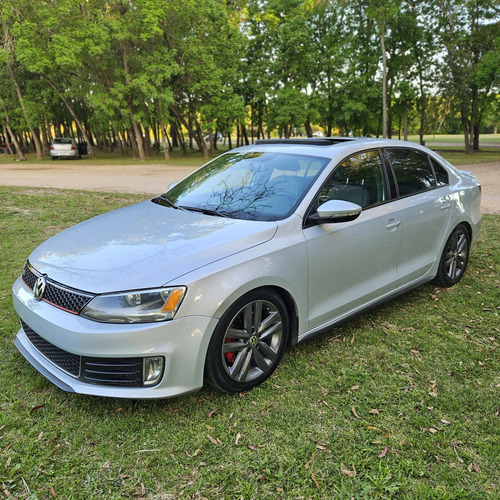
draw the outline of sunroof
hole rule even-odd
[[[308,138],[276,139],[260,139],[256,141],[256,145],[263,144],[287,144],[310,145],[325,146],[329,146],[340,143],[352,141],[354,140],[354,138],[342,137],[326,137],[322,138]]]

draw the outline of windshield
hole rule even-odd
[[[236,152],[226,154],[217,158],[191,175],[168,191],[162,198],[179,208],[195,210],[222,216],[248,220],[273,221],[282,219],[290,215],[320,171],[326,166],[330,159],[301,155],[265,152]]]

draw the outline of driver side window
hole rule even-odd
[[[329,200],[342,200],[351,202],[359,205],[364,208],[379,204],[387,200],[387,191],[383,165],[378,150],[372,150],[356,154],[346,159],[336,167],[333,173],[319,193],[318,206]]]

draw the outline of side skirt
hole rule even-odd
[[[310,339],[324,333],[349,321],[376,308],[385,303],[407,293],[433,280],[434,276],[421,279],[414,282],[383,297],[372,302],[367,305],[353,311],[349,312],[344,315],[329,322],[318,326],[300,336],[298,342]]]

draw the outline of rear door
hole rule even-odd
[[[310,215],[324,202],[333,199],[350,201],[362,206],[364,210],[356,220],[349,222],[323,224],[306,226],[304,230],[308,254],[308,285],[309,329],[318,327],[357,309],[396,289],[397,283],[397,263],[401,234],[401,213],[397,199],[391,202],[383,163],[377,150],[369,150],[349,157],[338,165],[319,193],[311,210]]]
[[[398,274],[399,278],[398,287],[404,286],[425,276],[439,256],[447,234],[452,208],[452,199],[450,194],[448,178],[446,170],[429,157],[425,152],[409,148],[388,148],[383,151],[395,175],[402,215],[401,236],[401,244],[398,263]]]

